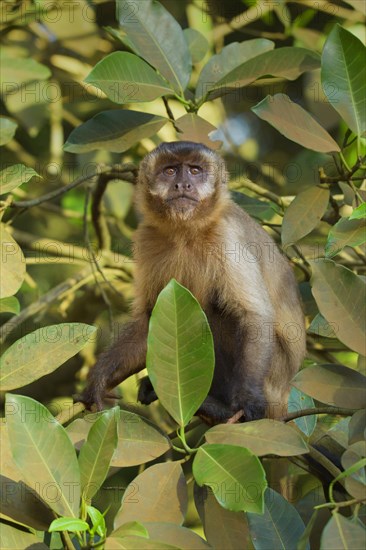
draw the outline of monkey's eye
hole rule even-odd
[[[176,175],[177,171],[176,167],[168,167],[164,169],[164,174],[168,176],[172,176]]]
[[[190,173],[193,175],[198,175],[202,173],[202,168],[199,166],[191,166],[190,169]]]

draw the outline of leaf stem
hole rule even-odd
[[[321,407],[317,408],[313,408],[303,409],[299,411],[296,411],[287,415],[282,418],[282,421],[287,422],[292,421],[292,420],[306,416],[321,414],[331,414],[345,416],[351,416],[356,413],[359,409],[344,408],[328,407]]]

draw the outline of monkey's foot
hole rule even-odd
[[[240,420],[243,416],[244,414],[244,410],[240,409],[242,410],[237,411],[233,416],[226,421],[226,424],[233,424]]]

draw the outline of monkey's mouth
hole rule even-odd
[[[184,194],[177,196],[171,197],[166,201],[169,203],[173,203],[174,205],[178,205],[182,206],[187,205],[192,205],[192,203],[198,203],[198,199],[195,198],[189,195]]]

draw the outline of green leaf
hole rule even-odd
[[[105,544],[105,550],[119,550],[117,549],[126,550],[183,550],[176,546],[165,544],[158,540],[143,539],[140,537],[135,536],[131,536],[119,538],[110,536],[106,539]]]
[[[281,456],[290,456],[308,453],[308,448],[305,442],[299,433],[290,426],[278,421],[265,419],[240,424],[232,425],[218,425],[208,430],[205,435],[207,442],[211,444],[222,444],[233,445],[247,448],[255,455],[260,456],[270,454]]]
[[[163,78],[158,75],[147,63],[135,55],[127,52],[114,52],[97,63],[85,80],[85,82],[92,84],[104,92],[108,97],[112,101],[119,104],[143,101],[152,101],[161,96],[174,93]]]
[[[0,117],[0,146],[2,146],[9,142],[14,137],[16,130],[18,126],[14,121],[6,117]]]
[[[28,334],[11,345],[0,358],[0,382],[4,392],[24,386],[52,372],[81,350],[89,341],[96,328],[82,323],[64,323],[57,325],[47,326]]]
[[[356,208],[354,210],[349,218],[350,220],[359,219],[366,219],[366,202],[364,202]]]
[[[9,297],[0,299],[0,313],[8,312],[11,313],[15,314],[19,314],[20,310],[20,306],[19,301],[14,297],[13,296]]]
[[[36,176],[40,177],[38,173],[32,169],[22,164],[16,164],[6,168],[0,172],[0,195],[7,193],[18,187],[24,183],[29,181],[32,177]]]
[[[366,441],[366,410],[364,409],[356,412],[352,417],[349,423],[349,446],[359,441]]]
[[[14,460],[29,487],[35,491],[44,502],[60,516],[77,517],[79,512],[80,490],[80,476],[76,454],[72,444],[65,430],[44,406],[29,397],[7,394],[6,399],[6,419],[9,431],[9,438]]]
[[[231,195],[234,201],[250,215],[255,218],[265,221],[271,221],[275,215],[280,213],[279,207],[274,203],[270,201],[261,200],[257,199],[245,194],[245,192],[231,191]]]
[[[24,85],[26,83],[47,79],[51,76],[51,72],[49,68],[30,58],[12,57],[5,55],[1,55],[2,80],[5,94],[9,94],[13,91],[18,89],[20,84]]]
[[[343,516],[334,510],[332,513],[332,517],[326,525],[322,533],[320,549],[323,550],[354,550],[364,548],[366,533],[365,529],[359,524]]]
[[[214,367],[214,352],[212,335],[205,315],[198,302],[190,292],[173,279],[168,284],[159,295],[150,318],[146,364],[151,382],[163,406],[180,426],[185,426],[191,419],[207,395],[212,383]]]
[[[202,70],[199,76],[196,88],[196,98],[199,99],[206,96],[207,93],[214,88],[216,83],[224,78],[234,70],[240,67],[251,59],[263,53],[273,49],[275,45],[272,41],[265,39],[253,39],[241,43],[235,42],[224,47],[219,54],[213,55],[205,65]]]
[[[347,30],[336,24],[329,35],[323,50],[321,76],[323,89],[329,101],[353,132],[358,135],[362,135],[366,130],[366,66],[365,61],[366,49],[360,40]]]
[[[159,131],[169,119],[147,113],[129,110],[114,110],[110,111],[104,111],[98,114],[71,132],[67,141],[64,146],[64,150],[73,153],[82,153],[91,151],[97,149],[106,149],[112,152],[124,152],[141,140],[150,137]]]
[[[267,484],[264,470],[258,458],[246,448],[232,445],[214,444],[204,444],[199,448],[194,460],[192,469],[195,480],[200,486],[205,485],[211,488],[216,498],[221,505],[228,510],[252,512],[258,514],[263,513],[264,502],[263,494]]]
[[[92,528],[90,533],[92,537],[96,533],[102,538],[104,538],[106,534],[106,524],[104,515],[97,509],[95,507],[87,505],[86,508],[87,513],[91,520],[92,524]]]
[[[337,338],[353,350],[356,351],[362,355],[366,355],[365,342],[365,322],[366,318],[365,291],[366,285],[362,278],[361,278],[345,267],[337,264],[330,260],[325,260],[319,259],[310,262],[313,274],[311,280],[312,292],[322,315],[326,318],[329,323],[338,328],[336,331]]]
[[[47,550],[48,546],[41,542],[39,538],[33,534],[23,530],[18,529],[8,524],[1,522],[0,527],[0,546],[2,550],[13,550],[17,549],[36,550]]]
[[[54,520],[51,524],[48,530],[49,532],[62,531],[76,532],[81,531],[88,531],[89,527],[88,523],[80,519],[72,517],[61,517]]]
[[[305,409],[315,408],[315,405],[313,399],[302,392],[295,387],[292,387],[290,392],[288,404],[288,413],[299,412]],[[314,415],[297,418],[294,421],[298,428],[309,438],[314,431],[317,423],[317,417],[318,416]]]
[[[337,338],[335,330],[338,330],[338,325],[334,326],[330,323],[319,313],[314,317],[308,329],[308,332],[324,337],[329,338]]]
[[[330,194],[329,190],[318,186],[313,186],[298,194],[286,210],[283,221],[281,238],[283,247],[296,242],[311,232],[316,227],[327,208]]]
[[[323,403],[338,407],[351,408],[365,408],[366,402],[366,377],[354,370],[341,365],[330,365],[313,366],[302,369],[293,379],[291,384],[306,394],[314,398]]]
[[[306,71],[313,70],[319,68],[320,59],[317,53],[302,48],[284,47],[276,50],[268,51],[259,55],[245,62],[232,70],[222,78],[211,85],[206,78],[202,82],[196,93],[196,98],[200,99],[205,94],[209,95],[209,99],[221,96],[229,92],[230,90],[245,86],[264,76],[282,77],[293,81]]]
[[[152,522],[159,521],[164,517],[164,521],[177,524],[182,524],[184,520],[187,507],[187,488],[185,478],[181,466],[178,462],[167,462],[151,466],[145,470],[132,481],[128,486],[124,494],[121,507],[115,518],[114,525],[115,529],[125,523],[133,521],[146,522]]]
[[[366,455],[366,441],[364,440],[350,445],[343,454],[341,458],[341,462],[345,472],[350,474],[345,479],[345,487],[348,493],[353,497],[361,500],[364,499],[366,492],[366,474],[365,467],[366,463],[365,459]]]
[[[263,515],[248,513],[247,516],[253,545],[255,550],[282,549],[295,549],[297,546],[297,542],[305,529],[303,521],[294,506],[290,504],[287,500],[274,490],[267,488],[264,498],[265,502],[264,513]]]
[[[165,544],[173,545],[181,549],[208,550],[210,548],[207,543],[190,528],[184,527],[176,524],[165,522],[144,522],[144,527],[147,529],[149,538],[157,541],[161,541]]]
[[[181,28],[177,21],[160,3],[149,0],[142,2],[132,2],[128,0],[117,0],[117,17],[121,29],[120,40],[141,57],[158,70],[161,75],[166,78],[177,92],[183,92],[188,84],[191,73],[191,59],[188,47]]]
[[[119,528],[112,532],[111,536],[114,537],[121,538],[127,536],[137,536],[149,539],[149,533],[144,525],[136,521],[131,521],[126,523],[125,523],[119,527]]]
[[[287,95],[283,94],[277,94],[273,96],[269,95],[259,103],[250,109],[260,118],[266,121],[279,131],[283,135],[287,138],[309,149],[319,152],[327,153],[340,151],[340,147],[323,127],[306,111],[299,105],[291,101]]]
[[[193,65],[203,60],[207,53],[209,49],[209,44],[206,38],[202,33],[195,29],[191,28],[187,28],[183,30],[184,37],[187,43],[192,60]]]
[[[366,242],[366,223],[364,219],[355,219],[351,220],[346,218],[341,218],[330,230],[325,248],[325,254],[328,258],[337,255],[345,246],[356,247]]]
[[[206,120],[193,113],[187,113],[176,120],[175,124],[181,132],[178,135],[179,140],[185,140],[203,143],[207,146],[213,149],[217,149],[222,145],[222,141],[213,141],[209,138],[209,134],[217,130],[218,129]]]
[[[0,290],[0,298],[5,298],[11,296],[17,292],[22,284],[25,276],[26,270],[25,258],[22,251],[14,239],[8,232],[4,224],[0,223],[0,263],[1,267]]]
[[[87,440],[81,448],[78,460],[80,469],[82,497],[90,503],[92,498],[99,489],[106,477],[110,466],[111,460],[117,444],[118,435],[117,432],[117,420],[119,420],[119,407],[114,407],[101,415],[90,429]]]

